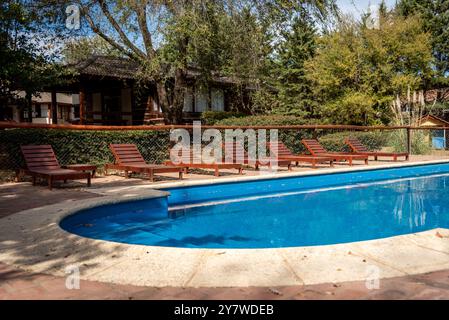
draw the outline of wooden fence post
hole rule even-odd
[[[410,126],[408,127],[407,128],[407,153],[410,154],[411,154],[412,150],[412,143],[411,130]]]

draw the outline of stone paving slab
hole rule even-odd
[[[79,290],[70,290],[65,287],[65,277],[58,277],[42,274],[31,274],[10,266],[0,263],[0,300],[27,299],[37,299],[41,300],[52,299],[112,299],[129,300],[150,299],[154,300],[167,299],[185,299],[189,300],[208,299],[260,299],[264,300],[291,299],[303,300],[308,299],[328,300],[333,299],[449,299],[449,270],[411,276],[399,277],[380,280],[379,289],[367,289],[365,281],[310,285],[263,287],[229,288],[198,288],[166,287],[162,288],[122,285],[92,281],[81,281]]]

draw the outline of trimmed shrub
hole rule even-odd
[[[61,165],[65,165],[79,163],[90,163],[101,167],[105,164],[113,161],[113,157],[109,149],[109,144],[113,143],[117,143],[121,144],[130,143],[136,144],[146,161],[159,163],[168,158],[169,139],[169,135],[168,131],[146,131],[142,130],[110,131],[41,129],[7,129],[0,131],[0,170],[13,170],[25,165],[23,159],[20,149],[21,145],[35,144],[36,145],[48,144],[52,146]]]
[[[372,151],[379,150],[388,144],[390,133],[386,132],[376,131],[372,131],[370,132],[341,132],[320,136],[319,140],[323,147],[330,151],[337,152],[351,152],[350,148],[345,143],[345,139],[349,137],[355,137],[359,139],[362,144],[366,146],[368,150]]]
[[[237,112],[217,111],[206,111],[202,113],[201,118],[203,124],[208,125],[213,125],[222,120],[230,118],[238,118],[245,117],[245,114]]]

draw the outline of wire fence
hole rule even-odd
[[[194,130],[192,126],[149,126],[121,127],[81,126],[35,125],[0,123],[0,171],[9,172],[17,170],[25,165],[20,149],[20,145],[40,145],[47,144],[52,146],[61,165],[85,163],[97,165],[101,171],[103,166],[114,161],[113,156],[109,149],[109,144],[135,144],[147,162],[152,163],[161,163],[169,158],[169,149],[174,144],[170,140],[170,131],[176,129],[186,129],[192,134]],[[380,150],[394,152],[408,152],[412,154],[429,155],[436,154],[444,157],[449,146],[446,132],[449,128],[383,127],[335,126],[247,126],[243,127],[215,126],[202,126],[201,133],[208,129],[216,129],[223,133],[223,140],[225,130],[252,130],[261,134],[265,133],[268,141],[271,130],[275,130],[279,139],[294,153],[302,153],[307,152],[300,140],[313,138],[318,139],[324,147],[330,151],[351,152],[344,140],[349,137],[356,137],[370,150]]]

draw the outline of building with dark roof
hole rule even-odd
[[[35,119],[35,113],[29,118],[28,110],[17,107],[15,111],[15,121],[30,121],[42,123],[74,123],[104,125],[134,125],[160,123],[164,121],[154,83],[147,83],[144,89],[138,86],[139,73],[141,72],[140,65],[135,61],[125,58],[110,56],[92,56],[86,59],[67,66],[73,70],[73,77],[62,85],[47,88],[42,94],[50,98],[45,101],[46,112],[38,114],[41,119]],[[214,74],[210,77],[207,89],[197,84],[197,80],[202,75],[198,69],[191,67],[186,72],[187,87],[184,99],[183,115],[186,123],[201,117],[201,113],[208,110],[221,111],[228,111],[236,98],[233,90],[237,83],[235,79]],[[73,97],[76,104],[71,105],[69,110],[62,110],[57,97],[61,95]],[[255,89],[247,87],[246,92]],[[60,120],[63,114],[64,121]]]
[[[54,90],[79,94],[79,122],[86,124],[133,125],[157,123],[163,121],[163,115],[159,103],[155,84],[149,83],[144,90],[138,88],[137,84],[140,67],[135,61],[125,58],[105,56],[93,56],[70,66],[76,71],[76,76],[69,86],[52,89]],[[224,77],[213,73],[207,89],[196,84],[196,80],[201,74],[198,70],[192,67],[187,72],[186,77],[188,85],[184,99],[184,119],[186,123],[200,118],[202,112],[210,110],[219,111],[228,111],[234,97],[232,88],[236,85],[236,81],[230,77]]]

